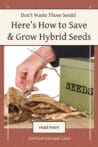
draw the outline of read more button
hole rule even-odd
[[[65,133],[66,129],[66,122],[33,122],[33,126],[32,124],[33,129],[33,133]]]

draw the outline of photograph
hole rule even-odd
[[[66,122],[66,128],[89,128],[89,125],[91,125],[91,128],[94,128],[94,46],[77,46],[55,45],[47,46],[5,46],[4,49],[4,128],[32,128],[32,122]]]

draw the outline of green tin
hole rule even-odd
[[[94,60],[91,60],[83,58],[66,58],[64,59],[60,59],[60,70],[61,74],[60,83],[60,101],[73,106],[73,107],[77,108],[81,111],[85,111],[86,112],[90,115],[94,115]]]

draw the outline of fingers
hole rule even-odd
[[[31,90],[34,82],[34,77],[35,73],[31,73],[33,72],[29,70],[26,77],[26,88],[27,90]]]
[[[27,87],[25,87],[26,83],[26,77],[25,79],[26,75],[26,74],[22,72],[17,72],[16,75],[16,80],[15,78],[16,86],[23,90]]]
[[[44,74],[42,75],[41,75],[39,80],[35,82],[39,82],[46,79],[47,75],[48,74]]]
[[[40,79],[42,72],[41,68],[36,74],[34,80],[34,82],[38,82]]]
[[[33,86],[31,90],[34,91],[38,91],[39,89],[37,87]]]
[[[22,90],[29,90],[33,89],[34,91],[39,89],[36,87],[34,87],[34,84],[37,82],[44,80],[47,76],[47,74],[42,74],[42,67],[43,69],[46,65],[45,61],[44,63],[42,59],[42,58],[35,54],[33,54],[29,57],[18,66],[16,70],[16,86]]]
[[[26,89],[28,90],[33,89],[31,90],[37,91],[38,89],[39,88],[32,86],[35,84],[33,83],[39,82],[46,79],[47,75],[48,74],[45,74],[41,75],[42,71],[41,69],[36,75],[34,78],[34,76],[35,74],[31,72],[28,72],[26,79]]]
[[[36,75],[34,79],[34,83],[39,82],[46,79],[47,75],[48,74],[42,74],[42,70],[39,70]]]
[[[34,83],[39,82],[46,79],[47,75],[48,74],[45,74],[41,75],[39,74],[43,72],[41,70],[36,77]],[[37,91],[40,90],[36,87],[34,86],[33,85],[31,90],[33,91]]]
[[[28,89],[26,90],[30,90],[37,91],[38,89],[39,88],[32,86],[35,84],[33,83],[39,82],[46,79],[47,75],[48,74],[42,74],[42,70],[39,70],[36,75],[33,71],[33,74],[32,71],[29,70],[28,72],[22,72],[18,69],[16,73],[16,86],[23,90]]]

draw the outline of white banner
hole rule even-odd
[[[4,10],[6,9],[1,9],[0,12],[0,45],[98,45],[98,9],[10,9]]]
[[[66,128],[65,124],[66,126],[66,122],[32,122],[33,124],[33,133],[65,133]]]

